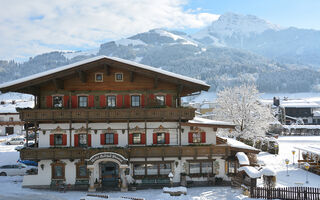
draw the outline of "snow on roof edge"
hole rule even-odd
[[[114,57],[102,56],[98,56],[91,58],[87,59],[67,65],[58,67],[53,69],[42,72],[25,77],[8,82],[7,82],[0,84],[0,89],[3,88],[18,84],[38,78],[49,75],[55,73],[60,72],[64,70],[69,69],[85,64],[99,60],[105,58],[111,60],[120,62],[135,66],[139,68],[148,70],[159,73],[169,76],[198,84],[205,86],[210,87],[209,85],[204,82],[204,81],[185,76],[153,67],[146,65],[123,59]]]
[[[250,165],[250,162],[247,156],[244,152],[238,152],[237,151],[236,156],[238,159],[240,165]]]

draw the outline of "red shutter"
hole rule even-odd
[[[88,107],[92,108],[93,106],[94,108],[94,95],[89,95],[88,100]]]
[[[157,133],[153,133],[153,144],[157,144]]]
[[[116,104],[118,105],[116,105],[118,108],[122,107],[123,98],[122,95],[117,95],[117,100]]]
[[[88,147],[91,147],[92,143],[91,134],[88,134]]]
[[[50,137],[50,146],[54,146],[54,134],[51,134]]]
[[[165,133],[165,144],[169,144],[170,142],[170,137],[169,133]]]
[[[46,102],[47,108],[52,108],[52,102],[53,104],[52,100],[52,96],[47,96],[46,98]]]
[[[154,94],[150,94],[149,98],[153,100],[155,99],[155,95]]]
[[[118,134],[116,132],[114,135],[114,144],[118,144]]]
[[[63,98],[64,104],[64,108],[68,108],[68,102],[69,104],[68,100],[69,102],[69,96],[64,96]]]
[[[133,144],[133,134],[129,134],[129,144]]]
[[[141,98],[141,107],[144,107],[145,105],[145,97],[142,93]]]
[[[201,132],[201,143],[206,143],[206,132]]]
[[[101,145],[105,145],[105,134],[100,134],[100,143]]]
[[[77,147],[79,146],[79,139],[78,134],[74,134],[74,146]]]
[[[129,108],[130,106],[130,95],[125,95],[125,100],[124,101],[125,107]]]
[[[170,107],[172,106],[172,96],[169,94],[167,94],[166,97],[166,105]]]
[[[194,133],[190,132],[189,131],[188,138],[189,143],[193,143],[193,134]]]
[[[71,101],[72,108],[77,108],[78,106],[78,100],[77,96],[73,96],[71,97],[72,103]]]
[[[62,136],[62,145],[67,145],[67,136],[68,135],[64,134]]]
[[[100,95],[100,106],[101,108],[106,107],[106,96],[104,95]]]
[[[141,144],[146,144],[146,135],[147,134],[143,133],[141,135]]]

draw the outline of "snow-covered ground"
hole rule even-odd
[[[320,136],[289,136],[285,137],[281,137],[278,139],[280,150],[279,155],[275,156],[268,153],[261,152],[257,158],[267,166],[274,169],[277,173],[277,187],[292,186],[297,186],[303,184],[303,186],[320,187],[320,176],[309,173],[309,184],[305,184],[306,178],[306,171],[298,168],[297,165],[292,165],[292,151],[294,146],[300,146],[316,145],[320,146]],[[112,198],[129,197],[135,197],[144,198],[147,200],[196,200],[212,200],[216,199],[223,200],[248,200],[251,199],[241,194],[241,190],[228,187],[194,187],[192,188],[188,188],[187,195],[183,195],[178,197],[172,197],[167,194],[163,193],[162,189],[151,189],[141,190],[123,193],[119,192],[114,192],[98,193],[101,194],[108,195]],[[31,200],[35,199],[40,200],[78,200],[81,198],[86,196],[87,192],[71,191],[64,193],[54,191],[25,189],[21,187],[23,177],[0,177],[0,200],[4,199],[17,200]],[[14,163],[18,159],[19,155],[14,149],[17,145],[10,145],[0,144],[0,161],[1,165],[7,163]],[[290,161],[289,168],[289,176],[286,176],[286,169],[285,160],[287,157]],[[102,198],[89,197],[90,200],[94,199],[101,200]],[[296,163],[298,156],[296,152],[295,159]],[[258,184],[262,184],[262,180],[258,180]]]

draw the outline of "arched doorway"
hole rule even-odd
[[[117,163],[109,161],[104,161],[99,163],[100,173],[101,183],[103,188],[114,188],[118,187],[119,181],[119,166]]]

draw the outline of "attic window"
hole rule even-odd
[[[118,82],[122,82],[123,80],[123,73],[115,73],[115,81]]]
[[[96,73],[95,76],[95,82],[103,82],[103,73]]]

